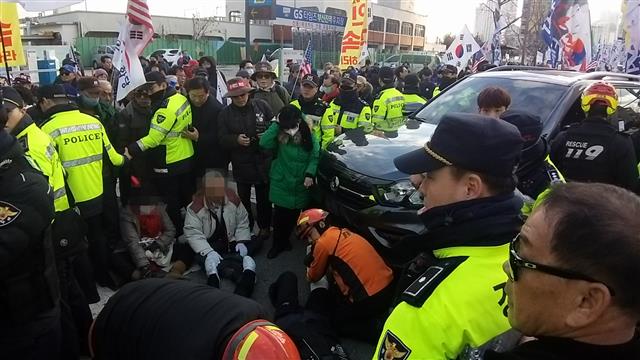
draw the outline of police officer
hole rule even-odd
[[[393,70],[389,67],[381,67],[379,74],[379,81],[381,88],[373,104],[373,124],[375,129],[385,132],[392,132],[397,131],[403,125],[404,119],[403,111],[405,100],[403,94],[394,87],[395,76]]]
[[[420,109],[427,101],[421,96],[421,92],[419,86],[419,79],[417,75],[413,74],[410,74],[405,77],[403,91],[405,104],[403,110],[403,115],[407,116]]]
[[[334,137],[343,133],[350,133],[355,135],[354,130],[359,129],[363,133],[369,133],[373,130],[371,108],[360,98],[356,88],[357,76],[354,74],[347,74],[340,80],[340,93],[330,104],[323,117],[322,122],[330,132],[331,123],[334,127]],[[333,138],[326,134],[322,140],[322,146],[326,147]],[[358,137],[352,136],[352,140]]]
[[[543,125],[541,120],[538,116],[524,111],[510,110],[501,114],[501,119],[517,127],[524,142],[520,160],[516,174],[518,181],[517,189],[523,197],[524,203],[522,210],[524,215],[529,216],[534,208],[544,199],[549,192],[552,185],[564,182],[564,178],[555,166],[548,156],[549,150],[549,145],[546,138],[542,136]]]
[[[588,86],[582,94],[581,105],[587,116],[585,120],[580,123],[572,125],[558,134],[551,144],[551,158],[566,178],[571,181],[607,183],[629,189],[634,191],[638,181],[638,165],[632,141],[628,135],[620,132],[610,122],[609,117],[616,112],[618,105],[618,97],[616,89],[609,83],[599,81]]]
[[[89,245],[89,252],[97,282],[102,285],[107,285],[111,283],[108,273],[108,264],[109,248],[103,232],[102,219],[103,206],[102,202],[103,186],[103,153],[105,149],[113,165],[120,166],[124,164],[126,158],[115,151],[101,123],[94,117],[81,113],[75,104],[68,99],[61,85],[47,85],[39,89],[38,105],[45,114],[47,119],[41,128],[52,140],[57,150],[63,167],[67,175],[66,179],[69,191],[87,225]],[[90,292],[86,284],[91,281],[86,280],[83,287],[90,302],[94,302],[97,293],[94,285]]]
[[[457,74],[458,72],[456,67],[452,65],[448,64],[443,66],[440,72],[441,76],[438,86],[434,89],[433,93],[433,97],[437,97],[436,96],[457,81]]]
[[[85,338],[92,320],[91,312],[86,299],[79,286],[72,270],[73,257],[80,254],[86,254],[86,243],[83,223],[78,213],[72,208],[67,194],[63,170],[58,154],[50,137],[40,129],[36,125],[26,112],[23,100],[14,88],[6,87],[1,89],[3,96],[2,103],[8,111],[6,129],[16,136],[26,155],[33,159],[47,179],[53,190],[55,213],[55,220],[52,227],[52,236],[62,300],[63,336],[62,356],[78,357],[78,344],[84,344],[85,354],[87,349]]]
[[[510,327],[505,315],[506,301],[504,293],[505,278],[501,267],[508,257],[509,244],[523,223],[520,217],[521,199],[514,194],[516,183],[513,175],[521,152],[522,140],[517,128],[505,122],[474,114],[451,113],[444,116],[430,140],[422,148],[396,158],[394,162],[400,171],[412,175],[411,179],[424,197],[424,207],[417,212],[428,230],[420,241],[423,252],[405,270],[399,284],[404,291],[400,294],[400,301],[387,320],[376,350],[375,359],[405,358],[424,359],[436,359],[475,358],[487,348],[508,344],[507,333]]]
[[[198,359],[259,360],[265,359],[300,360],[300,355],[295,344],[290,337],[275,325],[266,320],[267,314],[262,305],[250,299],[199,284],[183,281],[169,281],[161,279],[147,279],[128,284],[111,297],[96,320],[91,339],[95,360],[121,359],[156,360],[183,359]]]
[[[0,169],[0,320],[0,350],[4,359],[57,359],[59,351],[60,326],[59,292],[50,233],[50,225],[54,218],[53,193],[47,181],[39,171],[35,170],[25,156],[19,142],[4,130],[8,115],[5,108],[0,105]]]
[[[292,101],[291,104],[302,111],[307,122],[311,129],[313,134],[321,141],[321,145],[324,149],[330,140],[333,139],[335,126],[329,121],[328,117],[324,116],[327,108],[318,96],[318,91],[320,84],[320,80],[317,75],[307,74],[301,80],[300,95],[299,99]]]
[[[146,88],[152,102],[153,115],[148,135],[129,145],[126,152],[133,158],[145,151],[151,152],[149,157],[155,178],[154,182],[158,192],[162,195],[167,205],[167,211],[177,230],[177,236],[182,233],[183,222],[179,211],[189,203],[193,193],[194,183],[191,175],[194,164],[194,150],[192,141],[182,134],[192,126],[192,111],[188,99],[174,89],[168,87],[165,76],[159,72],[151,72],[144,75],[147,81]]]

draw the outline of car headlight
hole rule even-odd
[[[401,205],[407,201],[412,205],[423,205],[422,195],[418,192],[410,181],[405,180],[394,183],[390,186],[379,188],[379,194],[382,201],[397,205]]]

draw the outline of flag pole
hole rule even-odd
[[[4,38],[3,34],[0,33],[0,37],[2,48],[2,58],[4,63],[5,69],[7,76],[7,82],[8,86],[11,86],[10,69],[8,62],[6,58],[6,54]]]

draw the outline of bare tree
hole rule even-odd
[[[218,24],[214,17],[200,17],[199,13],[197,10],[193,15],[193,39],[198,40],[204,36],[209,32],[215,30]]]

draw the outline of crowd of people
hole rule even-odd
[[[312,200],[321,152],[332,149],[333,139],[344,133],[356,144],[370,136],[393,138],[411,115],[465,74],[450,64],[412,74],[409,66],[348,68],[344,71],[328,62],[319,73],[301,73],[301,66],[290,64],[290,80],[282,85],[269,62],[242,61],[235,78],[226,79],[211,56],[193,60],[185,51],[172,67],[161,56],[143,60],[146,83],[130,93],[125,102],[115,103],[112,85],[118,75],[107,56],[91,76],[80,76],[74,63],[63,64],[55,84],[36,88],[26,80],[0,89],[0,199],[0,346],[9,358],[44,359],[76,359],[85,354],[97,359],[349,359],[340,339],[353,338],[376,345],[374,359],[540,359],[601,358],[634,359],[640,357],[640,292],[632,283],[640,274],[638,171],[638,161],[633,141],[610,122],[619,105],[615,87],[599,81],[585,89],[581,100],[587,119],[564,130],[550,142],[543,134],[543,122],[537,115],[512,109],[508,92],[491,86],[477,95],[477,114],[447,113],[423,147],[394,159],[397,168],[408,175],[425,202],[418,213],[428,232],[404,243],[414,259],[396,269],[367,240],[339,222]],[[303,273],[292,269],[281,274],[269,289],[269,300],[276,310],[273,317],[252,296],[258,271],[254,257],[267,245],[266,256],[271,262],[290,249],[295,238],[308,244]],[[118,290],[94,321],[88,305],[100,300],[97,285]],[[311,290],[304,306],[299,303],[298,276],[305,277]],[[206,275],[206,285],[187,281],[193,271]],[[234,294],[219,290],[223,278],[235,282]]]

